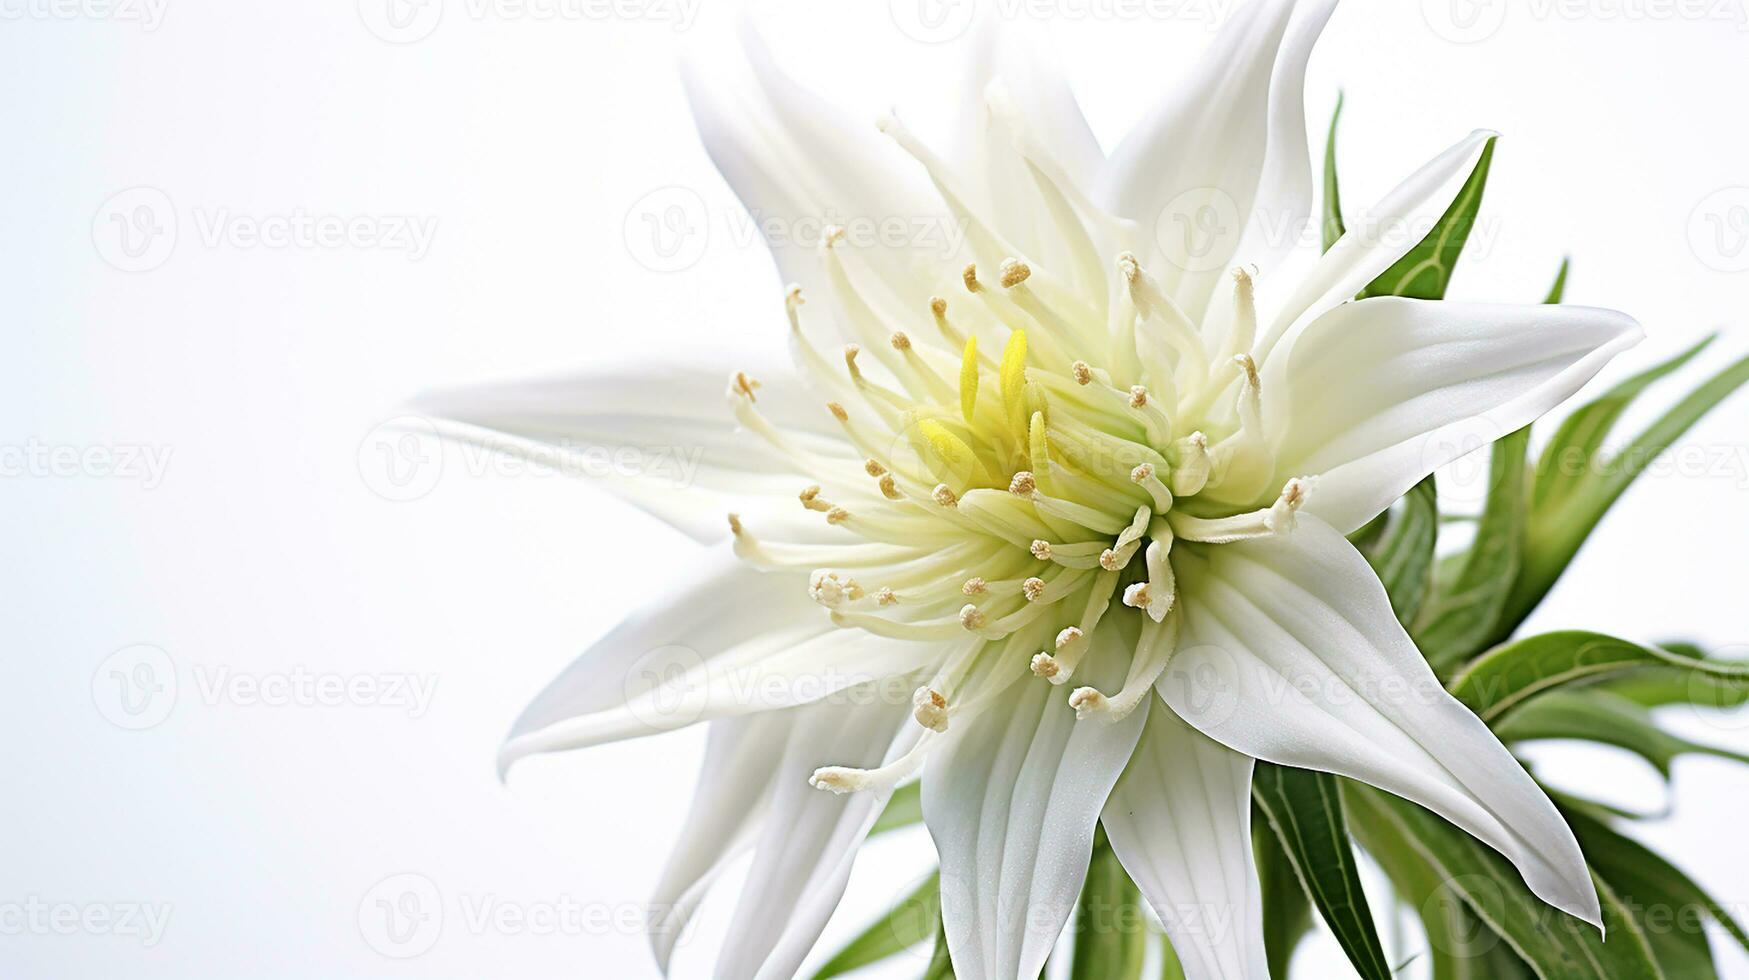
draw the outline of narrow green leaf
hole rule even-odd
[[[1357,820],[1391,829],[1426,862],[1440,879],[1440,892],[1426,901],[1437,901],[1440,894],[1455,897],[1499,936],[1545,980],[1663,980],[1644,934],[1606,882],[1596,878],[1606,933],[1601,936],[1597,928],[1542,903],[1527,889],[1518,873],[1502,855],[1427,810],[1384,793],[1351,782],[1344,785],[1344,796]]]
[[[842,975],[888,958],[931,938],[941,917],[939,872],[935,872],[887,913],[848,943],[813,975],[813,980],[821,980]]]
[[[1643,470],[1713,408],[1749,380],[1749,357],[1742,358],[1713,377],[1618,452],[1606,472],[1590,477],[1557,504],[1535,511],[1528,534],[1524,568],[1501,626],[1508,631],[1524,619],[1555,583],[1597,524]]]
[[[1363,291],[1360,297],[1393,296],[1432,300],[1444,298],[1456,262],[1465,247],[1478,215],[1497,140],[1490,139],[1486,143],[1476,166],[1451,205],[1428,236]]]
[[[1400,622],[1411,623],[1422,605],[1431,581],[1439,521],[1435,478],[1430,474],[1414,487],[1386,514],[1383,529],[1359,548],[1382,582]]]
[[[1391,974],[1360,880],[1334,775],[1258,762],[1252,784],[1253,799],[1264,812],[1307,895],[1341,945],[1358,973],[1366,980],[1389,980]]]
[[[955,974],[952,967],[946,935],[944,921],[938,921],[935,942],[931,960],[921,980],[954,980]]]
[[[1531,636],[1497,648],[1471,662],[1448,685],[1452,694],[1492,725],[1531,697],[1563,686],[1594,681],[1632,669],[1655,665],[1680,668],[1739,686],[1749,684],[1749,664],[1728,664],[1695,659],[1596,633],[1577,631],[1564,631]]]
[[[1094,850],[1087,878],[1078,901],[1070,976],[1074,980],[1139,980],[1150,932],[1137,887],[1128,876],[1110,846]]]
[[[1479,652],[1492,642],[1522,562],[1528,512],[1526,477],[1530,428],[1526,427],[1496,441],[1491,448],[1490,489],[1471,547],[1464,553],[1455,575],[1443,580],[1436,578],[1430,599],[1417,618],[1413,636],[1435,670],[1441,674]]]
[[[1600,685],[1613,693],[1648,708],[1679,704],[1720,710],[1734,708],[1749,702],[1749,686],[1728,681],[1721,681],[1707,675],[1679,668],[1657,665],[1629,672],[1619,677],[1606,680]],[[1660,649],[1696,660],[1708,660],[1708,654],[1699,646],[1685,641],[1669,641],[1659,644]]]
[[[1270,976],[1276,980],[1288,980],[1291,959],[1301,939],[1311,928],[1311,908],[1308,898],[1276,834],[1269,825],[1267,815],[1253,801],[1253,842],[1262,899],[1264,942]]]
[[[1582,810],[1562,808],[1567,819],[1596,873],[1610,883],[1629,909],[1638,909],[1655,956],[1669,978],[1712,976],[1713,960],[1703,921],[1712,918],[1740,946],[1749,951],[1749,936],[1733,916],[1685,873],[1642,844],[1614,830],[1603,821]]]
[[[914,782],[895,789],[887,805],[869,832],[871,837],[922,822],[921,782]]]
[[[1338,99],[1329,127],[1324,160],[1324,188],[1322,235],[1322,249],[1327,252],[1346,232],[1345,224],[1342,216],[1336,158],[1336,151],[1338,126],[1345,100],[1344,94],[1339,92]]]
[[[1411,959],[1426,957],[1431,963],[1433,980],[1534,980],[1536,973],[1513,953],[1510,947],[1449,890],[1435,867],[1418,853],[1400,828],[1387,822],[1365,819],[1365,813],[1356,813],[1350,825],[1356,838],[1381,867],[1391,883],[1395,898],[1421,920],[1428,944],[1427,949],[1413,953]],[[1345,800],[1353,788],[1344,787]]]
[[[1532,506],[1540,513],[1558,504],[1585,482],[1605,441],[1615,425],[1637,397],[1654,384],[1688,364],[1716,339],[1716,334],[1705,338],[1691,348],[1620,383],[1601,396],[1576,410],[1565,419],[1541,454],[1537,467]]]
[[[1674,760],[1685,753],[1707,754],[1749,764],[1749,756],[1681,738],[1658,727],[1649,710],[1629,700],[1596,687],[1550,691],[1526,703],[1494,726],[1495,733],[1504,741],[1513,742],[1541,739],[1580,739],[1617,747],[1641,756],[1668,780]]]
[[[1570,271],[1570,259],[1564,258],[1558,270],[1556,278],[1547,297],[1544,301],[1545,305],[1556,305],[1563,302],[1566,286]]]
[[[1163,955],[1160,976],[1160,980],[1186,980],[1186,975],[1181,962],[1169,939],[1163,933],[1158,936]]]

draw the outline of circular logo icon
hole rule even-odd
[[[1687,230],[1691,250],[1702,263],[1716,271],[1731,273],[1749,271],[1749,187],[1729,187],[1715,192],[1700,202],[1690,215]]]
[[[381,423],[371,430],[361,442],[357,451],[358,470],[365,485],[382,498],[395,502],[406,502],[423,498],[435,488],[443,473],[443,446],[437,427],[430,420],[416,416],[404,416]]]
[[[1486,876],[1464,875],[1444,881],[1424,902],[1421,912],[1424,919],[1438,916],[1449,924],[1450,928],[1432,938],[1432,943],[1441,952],[1457,959],[1470,959],[1486,955],[1500,942],[1500,936],[1484,922],[1483,915],[1492,921],[1504,921],[1512,912],[1507,909],[1505,896],[1497,883]],[[1473,906],[1480,914],[1470,911]]]
[[[174,662],[164,650],[152,645],[138,644],[115,651],[99,664],[91,679],[93,701],[102,716],[119,727],[130,730],[145,730],[159,725],[170,715],[177,701],[178,677]]]
[[[685,727],[699,720],[706,706],[709,690],[704,660],[693,648],[672,644],[650,650],[635,661],[624,677],[627,709],[637,720],[655,730],[664,731]]]
[[[408,44],[420,41],[431,35],[439,25],[443,12],[442,0],[358,0],[359,14],[366,28],[381,40],[394,44]]]
[[[92,238],[99,256],[116,269],[131,273],[149,272],[163,266],[172,256],[177,242],[178,220],[173,203],[165,191],[152,187],[141,186],[122,191],[107,199],[97,210],[92,223]]]
[[[976,0],[889,0],[889,12],[894,23],[905,36],[920,43],[935,44],[948,42],[962,36],[972,24],[976,10]]]
[[[1687,671],[1687,704],[1691,712],[1701,721],[1711,727],[1726,731],[1738,731],[1749,727],[1749,682],[1724,678],[1710,677],[1697,671]],[[1739,664],[1749,662],[1749,646],[1732,645],[1707,650],[1708,659]]]
[[[623,224],[623,237],[628,250],[635,260],[652,271],[666,274],[681,271],[697,263],[704,256],[710,233],[708,212],[704,199],[692,189],[680,186],[669,186],[646,193],[627,211]]]
[[[401,873],[384,878],[367,891],[358,906],[357,917],[361,935],[368,946],[380,955],[395,959],[410,959],[429,951],[440,938],[443,924],[443,912],[441,895],[435,883],[423,874]]]
[[[1425,21],[1440,38],[1453,43],[1468,44],[1484,41],[1496,34],[1504,24],[1507,16],[1508,0],[1422,0],[1422,12]]]
[[[1208,732],[1226,723],[1237,711],[1243,688],[1239,662],[1230,652],[1218,646],[1203,644],[1182,648],[1173,655],[1171,664],[1159,683],[1168,703],[1175,713],[1198,730]]]
[[[1172,198],[1160,211],[1155,222],[1155,239],[1165,260],[1172,265],[1187,272],[1209,272],[1224,268],[1237,248],[1243,231],[1243,219],[1236,201],[1221,188],[1203,187],[1184,191]]]
[[[1425,436],[1421,444],[1420,470],[1431,473],[1437,471],[1439,493],[1442,500],[1477,507],[1486,502],[1496,480],[1491,451],[1485,451],[1506,434],[1487,420],[1473,419],[1457,425],[1448,425]]]

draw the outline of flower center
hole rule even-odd
[[[1018,258],[1002,260],[991,276],[974,263],[960,273],[970,302],[929,301],[930,330],[913,337],[902,326],[923,320],[884,308],[873,275],[843,244],[843,232],[827,228],[821,251],[834,306],[849,341],[835,365],[803,330],[803,294],[791,286],[786,303],[793,349],[806,380],[832,397],[827,405],[855,456],[778,431],[757,409],[756,381],[736,374],[728,394],[739,423],[783,452],[815,482],[800,490],[799,503],[836,530],[826,543],[768,541],[732,514],[736,554],[761,567],[810,569],[809,592],[839,626],[896,639],[944,643],[949,652],[912,704],[923,735],[911,754],[880,770],[822,769],[814,783],[837,792],[891,784],[912,771],[925,744],[961,717],[973,715],[1025,671],[1062,686],[1108,647],[1130,654],[1127,680],[1113,695],[1080,686],[1069,697],[1079,717],[1123,718],[1140,704],[1166,666],[1177,640],[1175,542],[1221,543],[1286,530],[1305,495],[1305,483],[1291,481],[1272,505],[1257,507],[1276,468],[1261,428],[1261,378],[1249,352],[1257,328],[1251,274],[1238,270],[1221,349],[1210,351],[1200,331],[1128,251],[1118,256],[1108,298],[1089,299],[1085,269],[1080,290]],[[963,206],[928,152],[890,121],[885,128],[923,163],[976,246],[1004,243]],[[1113,334],[1134,337],[1128,364],[1111,361]]]

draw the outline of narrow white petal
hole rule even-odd
[[[689,813],[650,903],[649,937],[660,969],[667,974],[675,946],[712,884],[728,864],[754,846],[768,810],[774,773],[771,759],[780,758],[796,722],[793,712],[774,712],[711,723],[707,750]]]
[[[824,224],[869,223],[872,228],[889,219],[924,219],[945,213],[929,194],[913,166],[865,120],[847,116],[777,67],[756,30],[746,25],[742,31],[744,58],[740,65],[682,63],[682,77],[706,151],[762,230],[774,227],[782,236],[771,248],[784,283],[797,282],[812,291],[822,282],[816,247]],[[870,248],[862,251],[891,290],[919,306],[929,292],[915,289],[906,249]]]
[[[891,794],[885,791],[835,795],[809,786],[808,775],[823,765],[876,766],[912,745],[922,730],[909,723],[909,701],[896,686],[868,685],[831,699],[792,710],[793,722],[782,754],[765,760],[773,774],[768,814],[760,832],[751,868],[714,973],[720,980],[784,980],[793,977],[842,897],[858,849]]]
[[[1375,206],[1351,218],[1348,232],[1324,254],[1286,297],[1269,296],[1273,316],[1266,320],[1253,353],[1260,364],[1265,364],[1273,349],[1298,326],[1302,327],[1335,306],[1351,299],[1411,250],[1453,202],[1489,140],[1498,134],[1477,130],[1413,173]]]
[[[1262,925],[1261,892],[1255,868],[1250,827],[1253,759],[1214,741],[1183,722],[1166,705],[1155,705],[1135,754],[1106,804],[1102,820],[1117,857],[1161,918],[1189,980],[1268,980]]]
[[[1297,529],[1287,535],[1217,546],[1183,545],[1178,561],[1185,619],[1183,645],[1157,690],[1180,716],[1207,735],[1240,752],[1268,761],[1347,775],[1426,806],[1501,852],[1520,870],[1532,891],[1549,903],[1593,923],[1600,923],[1598,900],[1577,842],[1549,799],[1484,723],[1443,689],[1398,623],[1378,578],[1346,539],[1314,516],[1301,514]]]
[[[1257,205],[1267,157],[1274,148],[1284,169],[1306,153],[1303,105],[1297,112],[1273,106],[1272,85],[1282,101],[1303,97],[1304,60],[1333,3],[1319,2],[1301,22],[1309,29],[1292,44],[1278,74],[1277,67],[1295,4],[1290,0],[1254,0],[1233,15],[1188,78],[1174,83],[1161,103],[1114,151],[1102,179],[1102,199],[1115,213],[1135,221],[1148,237],[1173,236],[1172,245],[1154,253],[1165,260],[1150,264],[1172,297],[1193,321],[1201,321],[1214,290],[1232,264]],[[1178,238],[1187,235],[1196,240],[1178,247]],[[1267,221],[1281,220],[1282,215],[1265,215]],[[1278,207],[1280,196],[1265,203]]]
[[[1272,359],[1264,379],[1266,429],[1275,445],[1278,470],[1273,487],[1294,476],[1317,475],[1305,507],[1345,534],[1373,518],[1432,470],[1523,427],[1574,394],[1614,356],[1642,338],[1638,324],[1621,313],[1577,307],[1429,302],[1382,297],[1346,304],[1323,315]]]
[[[788,502],[807,482],[784,455],[738,429],[726,397],[731,371],[671,365],[660,368],[600,371],[428,392],[413,400],[412,411],[444,424],[446,432],[462,442],[464,458],[473,459],[492,451],[517,455],[540,471],[585,476],[702,542],[727,537],[726,513],[766,513],[778,499]],[[758,410],[813,451],[843,453],[841,437],[825,408],[806,396],[805,388],[775,373],[759,391]],[[795,507],[775,511],[787,521],[786,530],[807,529]]]
[[[567,750],[673,730],[699,722],[785,708],[815,701],[865,681],[908,673],[939,658],[944,652],[929,644],[887,639],[833,627],[827,613],[808,597],[806,575],[758,572],[723,551],[712,551],[690,578],[674,584],[592,646],[545,689],[523,713],[498,756],[501,769],[530,754]]]
[[[1072,911],[1087,873],[1095,827],[1111,788],[1132,753],[1149,709],[1145,706],[1115,724],[1096,719],[1078,722],[1064,689],[1028,676],[1014,683],[983,714],[957,728],[929,760],[923,783],[924,815],[940,856],[944,921],[956,973],[963,980],[1004,980],[1037,975]],[[1130,655],[1112,622],[1094,632],[1095,645],[1077,678],[1110,690],[1122,683]]]

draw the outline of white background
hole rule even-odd
[[[501,786],[491,756],[518,709],[584,644],[697,557],[684,539],[579,481],[494,469],[451,449],[419,500],[394,502],[372,430],[426,387],[691,353],[731,369],[778,348],[783,328],[769,259],[739,235],[737,206],[699,148],[672,64],[681,46],[722,46],[729,5],[630,2],[621,13],[556,19],[473,0],[426,0],[407,43],[386,43],[380,1],[153,0],[121,5],[0,0],[0,175],[0,445],[168,453],[162,474],[108,474],[95,456],[65,475],[39,464],[0,478],[0,664],[0,905],[169,909],[157,943],[96,929],[1,927],[0,974],[23,977],[129,976],[652,977],[644,939],[623,921],[650,892],[687,801],[702,740],[697,731],[527,763]],[[1703,373],[1747,351],[1749,36],[1741,3],[1473,4],[1480,28],[1454,34],[1446,1],[1349,0],[1326,32],[1307,89],[1315,131],[1344,88],[1344,198],[1357,207],[1476,125],[1503,131],[1478,247],[1453,289],[1457,296],[1538,300],[1565,251],[1577,262],[1569,300],[1632,311],[1652,336],[1631,358],[1642,365],[1722,325],[1719,349],[1650,400],[1666,404]],[[1738,398],[1690,436],[1713,471],[1646,478],[1618,508],[1534,625],[1582,626],[1647,640],[1683,635],[1744,654],[1749,472],[1741,455],[1749,402]],[[954,51],[903,35],[885,2],[760,4],[782,61],[864,118],[895,102],[927,126],[953,101]],[[1043,20],[1107,146],[1207,41],[1208,3],[1163,18],[1095,2]],[[1642,829],[1727,903],[1749,904],[1749,857],[1739,843],[1749,770],[1691,757],[1676,770],[1677,817]],[[702,196],[710,232],[694,265],[672,274],[645,268],[626,247],[646,193],[677,184]],[[911,833],[866,854],[827,946],[910,886],[926,861],[926,839]],[[273,682],[298,672],[357,683],[410,678],[436,686],[425,711],[365,692],[335,704],[271,704],[215,681]],[[1560,781],[1654,810],[1664,791],[1643,764],[1555,750],[1535,754]],[[399,946],[383,941],[380,881],[405,872],[430,880],[442,926]],[[154,645],[177,683],[138,717],[118,710],[115,650]],[[300,216],[357,219],[349,241],[263,247],[239,238],[251,223]],[[549,909],[568,901],[590,909],[585,928],[544,936],[474,919],[480,908]],[[729,903],[716,901],[679,958],[681,976],[705,976]],[[1685,732],[1749,749],[1749,718],[1676,714]],[[140,261],[128,258],[120,227],[144,202],[166,232]],[[422,255],[371,237],[406,216],[435,231]],[[1320,935],[1300,955],[1328,968],[1335,944]],[[1726,975],[1749,976],[1749,958],[1724,948]]]

